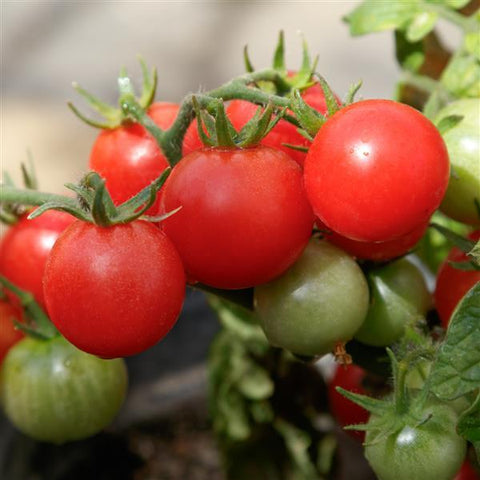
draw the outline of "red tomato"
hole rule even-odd
[[[334,232],[325,234],[325,238],[330,242],[338,246],[351,255],[359,259],[367,260],[371,260],[379,262],[386,261],[404,255],[414,247],[422,237],[427,230],[429,222],[428,222],[417,227],[411,232],[406,235],[400,237],[386,242],[361,242],[344,237]]]
[[[467,460],[463,464],[461,469],[457,475],[454,480],[480,480],[480,476],[473,468]]]
[[[343,427],[348,425],[361,424],[367,423],[369,416],[369,412],[346,398],[335,390],[337,386],[351,392],[365,395],[368,393],[362,385],[367,373],[360,367],[353,364],[346,366],[338,366],[334,376],[328,386],[328,395],[331,411],[338,424]],[[362,441],[366,438],[364,431],[346,430],[350,435]]]
[[[450,320],[451,316],[457,305],[469,290],[478,282],[480,282],[480,270],[461,270],[450,265],[449,262],[462,262],[470,259],[464,253],[457,248],[452,248],[447,258],[442,264],[438,272],[437,281],[434,296],[435,305],[439,314],[442,324],[446,329]],[[480,229],[469,235],[472,240],[480,240]]]
[[[181,210],[162,222],[162,227],[179,251],[189,277],[205,284],[220,288],[233,289],[246,288],[269,281],[283,272],[299,257],[310,237],[313,223],[313,215],[304,191],[301,168],[283,152],[263,146],[244,149],[204,149],[193,152],[181,160],[175,167],[165,185],[162,200],[162,212],[169,212],[181,206]]]
[[[315,213],[329,228],[341,235],[358,241],[373,242],[386,242],[408,234],[421,225],[426,223],[443,198],[449,179],[449,163],[447,150],[440,134],[429,120],[416,110],[406,105],[387,100],[368,100],[355,103],[341,110],[331,117],[319,131],[308,153],[305,163],[305,184],[307,193]]]
[[[6,354],[12,346],[24,337],[24,334],[20,330],[15,328],[13,320],[21,321],[22,315],[20,310],[10,303],[0,300],[0,364],[2,361]]]
[[[284,144],[299,145],[305,147],[310,147],[310,142],[297,131],[297,127],[285,120],[280,120],[276,126],[268,133],[261,143],[268,146],[282,150],[303,167],[306,153],[298,151],[284,145]],[[233,100],[229,105],[226,110],[227,115],[235,128],[240,129],[253,117],[259,106],[244,100]],[[327,111],[327,107],[323,91],[319,85],[314,85],[305,91],[302,96],[306,103],[324,115]]]
[[[103,130],[96,139],[91,151],[89,167],[101,175],[106,181],[106,185],[116,205],[124,202],[133,196],[156,179],[169,164],[154,138],[138,122],[108,130]],[[148,110],[148,114],[157,125],[163,129],[169,128],[177,116],[179,105],[171,103],[156,102]],[[148,214],[154,215],[158,213],[159,199],[148,211]]]
[[[153,224],[138,220],[131,223],[104,228],[78,221],[71,225],[59,239],[53,248],[45,269],[44,290],[48,313],[52,321],[64,337],[80,349],[92,354],[107,358],[120,357],[136,354],[152,346],[167,334],[176,321],[182,306],[185,292],[185,277],[182,264],[177,252],[166,236]]]
[[[0,244],[0,273],[17,286],[33,294],[37,302],[44,307],[44,301],[42,285],[42,279],[48,255],[58,237],[75,219],[67,213],[51,210],[32,220],[27,220],[27,214],[21,217],[17,223],[8,229]],[[18,303],[15,296],[6,291],[13,302]]]

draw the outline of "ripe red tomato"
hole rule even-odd
[[[36,301],[44,307],[44,301],[42,285],[42,279],[48,255],[58,237],[75,219],[67,213],[51,210],[32,220],[27,220],[27,214],[21,217],[17,223],[8,229],[0,244],[0,273],[20,288],[30,292],[34,295]],[[14,295],[7,292],[12,301],[19,303]]]
[[[468,260],[468,256],[457,248],[452,248],[447,258],[442,264],[438,273],[436,286],[434,294],[434,302],[443,326],[447,328],[450,319],[457,305],[467,292],[478,282],[480,282],[480,270],[462,270],[454,267],[448,262],[463,262]],[[480,229],[469,235],[472,240],[480,240]]]
[[[306,155],[305,152],[299,151],[283,145],[286,144],[297,145],[309,148],[311,142],[308,140],[297,131],[297,127],[287,121],[282,119],[278,123],[266,136],[261,143],[268,146],[282,150],[303,167]],[[229,105],[226,110],[227,115],[235,128],[240,129],[253,117],[259,106],[244,100],[233,100]],[[327,111],[326,102],[322,88],[317,84],[306,90],[302,95],[305,102],[312,107],[324,115]]]
[[[13,320],[21,321],[22,315],[20,310],[15,306],[8,302],[0,300],[0,364],[2,361],[6,354],[12,346],[24,337],[24,334],[20,330],[15,328]]]
[[[152,346],[167,334],[176,321],[182,306],[185,292],[185,277],[181,261],[174,247],[167,237],[153,224],[138,220],[131,223],[104,228],[91,224],[77,221],[69,227],[59,239],[53,248],[45,269],[44,290],[48,313],[52,321],[64,337],[80,349],[92,354],[107,358],[120,357],[136,354]]]
[[[180,211],[162,222],[162,227],[179,251],[190,278],[214,287],[230,289],[246,288],[269,281],[287,269],[298,257],[307,243],[312,231],[313,215],[304,191],[301,168],[283,152],[263,146],[244,149],[204,149],[193,152],[184,158],[176,165],[164,186],[161,211],[166,212],[182,207]]]
[[[462,467],[457,475],[454,480],[478,480],[480,479],[480,475],[475,471],[468,461],[465,461],[462,466]]]
[[[337,366],[334,376],[328,386],[328,394],[330,409],[337,423],[342,427],[349,425],[362,424],[367,423],[369,416],[369,412],[358,405],[352,402],[335,390],[337,386],[349,391],[360,394],[366,395],[367,392],[362,384],[366,376],[366,371],[357,365],[352,364],[347,366]],[[365,439],[365,432],[353,430],[346,430],[350,435],[362,441]]]
[[[325,238],[330,242],[338,246],[351,255],[358,259],[382,262],[396,258],[405,254],[415,246],[423,236],[427,229],[429,222],[420,225],[408,234],[392,240],[384,242],[362,242],[350,239],[334,232],[329,232],[325,233]],[[322,226],[317,223],[317,226],[322,230]]]
[[[101,175],[106,181],[106,186],[110,193],[115,204],[117,205],[129,199],[157,178],[168,165],[168,162],[154,138],[138,122],[108,130],[103,130],[96,139],[90,155],[89,167]],[[158,102],[151,105],[147,113],[158,126],[163,129],[169,128],[175,119],[178,112],[179,105],[171,103]],[[158,214],[158,198],[156,203],[148,210],[148,214],[154,215]]]
[[[308,153],[305,163],[305,186],[315,214],[331,229],[341,235],[358,241],[373,242],[386,242],[406,235],[427,222],[433,212],[440,204],[449,180],[449,163],[447,150],[440,134],[429,120],[416,110],[406,105],[387,100],[368,100],[355,103],[339,111],[329,119],[319,131]]]

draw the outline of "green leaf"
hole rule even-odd
[[[441,135],[443,135],[460,123],[463,118],[463,116],[459,115],[449,115],[449,116],[442,118],[442,120],[438,123],[437,128]]]
[[[423,64],[425,59],[423,42],[421,41],[412,42],[407,39],[405,33],[397,30],[395,33],[395,39],[396,57],[399,64],[406,70],[416,73]]]
[[[449,325],[446,338],[440,347],[435,361],[427,381],[430,385],[431,391],[441,399],[452,400],[468,393],[480,387],[480,281],[469,291],[455,310]]]
[[[345,20],[349,23],[351,35],[359,35],[393,29],[401,29],[419,12],[419,0],[405,0],[400,2],[390,1],[366,0],[352,12],[346,16]]]
[[[476,98],[480,97],[480,60],[476,56],[465,53],[454,58],[448,65],[442,75],[441,82],[451,93],[458,97]]]
[[[416,42],[420,40],[433,30],[438,19],[438,13],[424,11],[417,14],[409,24],[406,31],[406,37],[408,41],[412,42]]]
[[[443,235],[454,245],[462,251],[466,253],[470,252],[472,248],[474,248],[476,242],[463,237],[447,227],[440,225],[436,223],[432,223],[431,226],[441,233]]]
[[[473,442],[480,442],[480,393],[476,399],[472,406],[466,411],[462,414],[457,425],[457,429],[458,433],[468,441]]]
[[[470,1],[471,0],[444,0],[444,2],[446,5],[455,9],[459,9],[462,8],[467,5]]]
[[[473,55],[478,59],[480,59],[480,32],[476,31],[478,32],[471,32],[465,35],[464,42],[465,48],[469,53]]]

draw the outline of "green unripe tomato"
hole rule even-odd
[[[452,480],[460,468],[466,453],[466,441],[456,433],[457,413],[447,405],[432,399],[425,406],[400,416],[393,411],[381,416],[372,414],[367,424],[372,428],[366,434],[365,455],[377,476],[379,480]]]
[[[407,323],[426,314],[431,305],[431,297],[422,273],[415,265],[406,259],[401,259],[387,265],[371,270],[368,275],[368,279],[370,286],[370,307],[365,321],[354,337],[365,344],[375,346],[385,346],[391,344],[400,338],[403,334]]]
[[[111,422],[118,412],[125,398],[127,383],[127,374],[124,359],[104,360],[79,350],[59,336],[49,340],[41,340],[28,337],[19,342],[10,350],[3,363],[0,375],[0,392],[2,405],[6,415],[17,428],[27,435],[37,440],[59,444],[88,437],[99,432]]]
[[[444,118],[451,115],[460,115],[464,118],[455,126],[446,132],[443,137],[448,149],[453,174],[450,178],[448,188],[440,208],[448,216],[463,223],[474,225],[480,225],[480,220],[474,200],[480,201],[480,98],[458,100],[449,104],[439,112],[435,120],[436,125]]]
[[[364,320],[367,312],[369,295],[367,282],[360,268],[349,255],[326,241],[313,238],[295,264],[281,276],[269,283],[255,288],[254,299],[255,308],[262,327],[269,341],[272,345],[284,348],[296,354],[309,356],[322,355],[333,350],[337,342],[345,342],[352,338]]]

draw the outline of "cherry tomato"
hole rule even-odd
[[[182,264],[177,252],[167,237],[154,224],[138,220],[128,224],[121,224],[106,228],[78,221],[72,224],[59,239],[53,248],[45,269],[44,290],[48,313],[52,321],[65,338],[82,350],[104,358],[121,357],[136,354],[152,346],[165,336],[177,320],[185,294],[185,277]]]
[[[176,165],[164,186],[162,201],[162,212],[169,212],[181,206],[181,210],[162,222],[162,228],[178,249],[189,277],[211,286],[227,289],[245,288],[266,282],[281,274],[298,258],[309,239],[313,224],[313,215],[304,191],[301,168],[283,152],[263,146],[244,149],[204,149],[195,151],[185,157]]]
[[[325,233],[325,238],[330,242],[338,246],[350,254],[358,259],[382,262],[402,256],[408,252],[420,241],[427,229],[429,222],[420,225],[411,232],[405,235],[389,241],[383,242],[362,242],[350,239],[333,232],[329,232]]]
[[[386,242],[406,235],[427,222],[433,212],[439,205],[446,189],[449,176],[449,163],[447,150],[441,136],[431,122],[419,112],[408,106],[388,100],[368,100],[355,103],[339,111],[327,120],[316,136],[305,161],[305,187],[314,211],[321,221],[336,233],[354,240],[369,242]]]
[[[342,427],[350,425],[362,424],[367,423],[369,416],[369,412],[360,406],[352,402],[335,390],[337,386],[349,391],[364,395],[368,394],[363,385],[364,380],[367,374],[364,369],[356,365],[352,364],[347,366],[337,366],[334,376],[328,386],[328,394],[330,409],[337,423]],[[361,431],[351,430],[346,430],[347,433],[361,441],[365,439],[365,433]]]
[[[465,461],[462,466],[462,467],[458,473],[454,480],[480,480],[480,476],[473,468],[468,461]]]
[[[367,282],[357,263],[346,253],[325,241],[312,238],[301,256],[284,274],[270,282],[255,288],[254,295],[254,305],[261,325],[270,343],[275,346],[284,348],[299,355],[312,356],[323,355],[334,350],[336,344],[350,340],[361,326],[367,314],[369,295]]]
[[[23,215],[16,224],[8,229],[0,244],[0,274],[4,276],[18,287],[32,293],[39,304],[44,306],[42,282],[46,261],[52,247],[59,236],[75,219],[67,213],[51,210],[32,220],[27,219],[27,214]],[[14,295],[7,292],[12,301],[18,303],[18,301]]]
[[[98,173],[105,179],[107,188],[115,204],[117,205],[129,199],[157,178],[168,165],[168,162],[154,138],[138,122],[127,125],[123,125],[114,129],[102,131],[97,138],[91,150],[89,167]],[[150,106],[147,113],[160,128],[166,129],[171,126],[176,117],[179,108],[178,104],[158,102]],[[158,213],[158,201],[148,210],[148,214],[154,215]]]
[[[434,302],[443,326],[447,328],[450,319],[456,307],[460,301],[465,295],[476,283],[480,282],[480,270],[462,270],[454,267],[448,262],[463,262],[469,260],[469,257],[457,248],[453,247],[447,258],[442,264],[439,270],[434,295]],[[472,240],[480,240],[480,229],[469,235]]]
[[[309,147],[311,142],[297,131],[297,127],[286,120],[282,119],[278,123],[266,136],[261,143],[268,146],[282,150],[286,153],[300,165],[303,166],[306,156],[305,152],[292,149],[284,144],[296,145],[304,147]],[[259,106],[244,100],[233,100],[227,107],[226,112],[228,117],[236,129],[240,129],[254,116]],[[306,90],[302,95],[305,102],[312,107],[324,115],[327,111],[327,107],[323,91],[318,84]]]
[[[410,480],[414,479],[433,480],[451,480],[459,470],[465,457],[466,449],[466,441],[456,433],[456,426],[458,419],[457,413],[449,406],[431,397],[426,404],[418,403],[409,413],[400,416],[393,411],[389,411],[380,416],[372,414],[367,425],[372,428],[366,434],[365,455],[379,479],[384,480]]]
[[[14,305],[6,301],[0,300],[0,363],[2,362],[9,349],[16,343],[24,337],[24,334],[20,330],[15,328],[14,320],[21,322],[22,316],[21,311]]]
[[[50,340],[41,340],[27,337],[19,342],[10,350],[3,363],[0,378],[1,401],[5,414],[18,429],[35,439],[59,444],[88,437],[97,433],[110,424],[118,412],[125,398],[127,383],[127,373],[123,359],[104,360],[80,351],[62,337],[58,336]]]
[[[446,132],[443,137],[447,146],[453,170],[453,174],[450,179],[447,191],[440,207],[443,212],[452,218],[463,223],[475,225],[480,225],[480,217],[474,200],[480,201],[480,99],[476,98],[458,100],[449,104],[439,112],[435,120],[437,124],[444,118],[454,114],[464,117],[457,125]]]
[[[366,344],[374,346],[387,346],[400,339],[404,333],[407,323],[414,323],[418,318],[426,314],[431,305],[431,296],[429,292],[423,275],[419,269],[407,259],[403,258],[396,261],[369,271],[367,276],[370,288],[370,307],[365,321],[356,333],[355,338]]]

